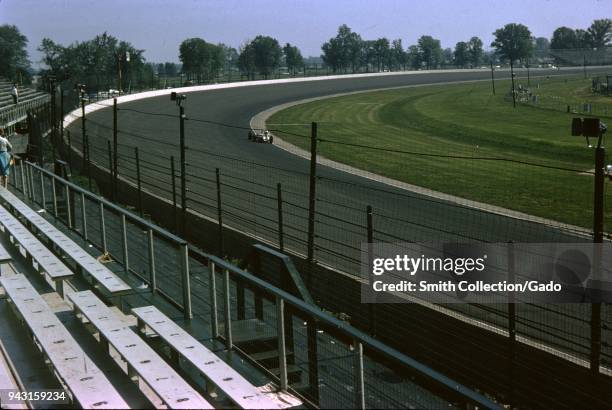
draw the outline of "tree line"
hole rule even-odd
[[[237,49],[222,43],[214,44],[199,38],[188,38],[179,45],[180,65],[170,62],[155,64],[146,61],[143,55],[145,51],[104,32],[90,40],[61,45],[45,37],[38,48],[43,55],[42,62],[45,66],[41,74],[53,77],[60,81],[68,79],[87,84],[92,91],[113,88],[140,88],[151,87],[162,77],[184,76],[187,81],[195,83],[214,82],[222,72],[230,76],[235,73],[243,78],[254,79],[259,75],[266,79],[278,74],[282,67],[286,75],[295,75],[304,68],[305,61],[298,47],[288,43],[283,46],[273,37],[260,35],[244,43]],[[453,48],[442,48],[440,40],[428,35],[421,36],[414,44],[404,48],[401,39],[390,40],[386,38],[365,39],[346,25],[341,25],[336,35],[323,44],[321,58],[324,66],[333,73],[375,72],[414,69],[432,69],[450,66],[465,68],[500,62],[513,62],[548,57],[551,50],[570,50],[575,49],[604,50],[612,40],[612,19],[597,19],[587,29],[557,28],[550,39],[543,37],[534,38],[528,28],[521,24],[508,24],[494,32],[495,39],[490,45],[492,51],[484,51],[482,40],[476,36],[457,42]],[[15,25],[1,25],[0,30],[0,76],[27,81],[32,72],[26,49],[28,40]]]

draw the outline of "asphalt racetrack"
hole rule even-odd
[[[215,169],[219,167],[224,224],[278,244],[277,203],[277,182],[282,184],[285,248],[306,255],[309,177],[309,162],[272,145],[253,143],[247,140],[247,129],[252,116],[270,107],[296,100],[346,92],[404,86],[475,80],[490,80],[490,70],[458,72],[417,72],[365,77],[251,86],[190,93],[184,103],[187,119],[186,124],[188,208],[217,219],[217,199]],[[366,241],[366,206],[373,207],[374,240],[388,242],[408,241],[413,242],[471,242],[476,241],[499,242],[576,242],[579,238],[559,225],[546,225],[487,212],[413,193],[331,168],[318,166],[315,260],[359,276],[360,245]],[[174,156],[178,171],[179,143],[178,107],[166,96],[120,104],[118,117],[119,139],[119,174],[130,179],[135,179],[134,147],[139,147],[143,188],[171,199],[170,156]],[[87,131],[90,141],[90,155],[93,161],[108,168],[107,140],[112,140],[112,109],[106,108],[87,115]],[[555,70],[531,70],[532,77],[538,76],[582,73],[582,68]],[[78,120],[69,127],[74,145],[80,149],[81,125]],[[497,79],[509,78],[509,71],[502,70],[495,73]]]

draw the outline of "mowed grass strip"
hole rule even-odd
[[[558,221],[588,228],[592,227],[593,191],[593,176],[583,174],[594,169],[594,150],[587,148],[584,138],[570,137],[571,114],[522,105],[514,109],[511,102],[504,98],[510,87],[510,81],[496,81],[497,95],[492,96],[489,82],[419,87],[359,94],[322,100],[296,106],[276,113],[268,121],[275,133],[287,141],[308,150],[310,140],[290,134],[309,134],[309,126],[299,125],[318,121],[319,138],[325,140],[319,144],[319,154],[336,161],[392,178],[453,195],[499,206]],[[481,157],[508,159],[577,170],[566,171],[493,160],[476,159]],[[547,88],[562,84],[561,91],[573,90],[564,81],[539,79]],[[469,157],[465,159],[423,156],[398,151]],[[336,144],[331,141],[371,146],[391,150],[383,151]],[[606,181],[606,205],[611,203],[610,182]],[[606,206],[606,222],[612,217],[610,207]]]

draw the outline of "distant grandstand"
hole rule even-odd
[[[582,48],[578,49],[550,49],[549,54],[554,60],[556,64],[564,66],[580,66],[584,65],[588,66],[603,65],[608,65],[612,64],[612,47],[607,47],[603,48],[597,49],[590,48],[586,49]]]
[[[26,87],[18,86],[19,98],[18,104],[14,104],[11,94],[12,82],[4,78],[0,78],[0,127],[4,128],[6,132],[9,136],[15,133],[15,128],[16,124],[26,119],[28,111],[43,105],[50,100],[49,94]]]

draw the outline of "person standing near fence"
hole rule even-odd
[[[12,146],[9,140],[4,135],[4,130],[0,127],[0,183],[2,187],[7,188],[8,184],[9,173],[11,162],[11,154],[7,151],[12,150]]]
[[[13,98],[14,105],[18,103],[18,89],[16,84],[14,83],[12,88],[11,91],[11,95]]]

